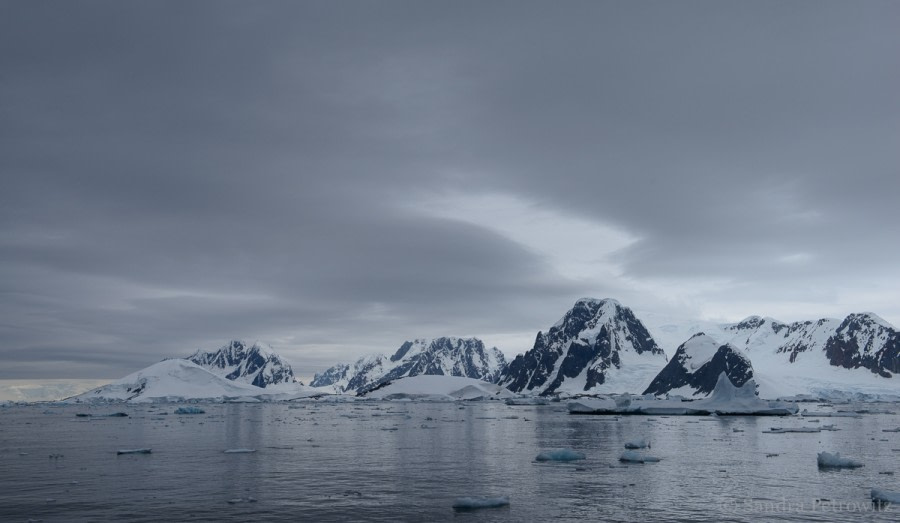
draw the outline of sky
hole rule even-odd
[[[900,243],[896,229],[900,215],[900,1],[468,1],[62,1],[0,0],[0,379],[117,378],[160,360],[218,348],[232,338],[269,343],[304,377],[372,352],[393,352],[406,339],[441,336],[477,336],[511,356],[523,352],[580,297],[614,297],[652,324],[688,320],[736,321],[753,314],[793,321],[871,311],[900,326]]]

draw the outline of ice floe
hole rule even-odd
[[[257,449],[243,448],[235,448],[233,449],[228,449],[223,452],[226,453],[231,454],[248,453],[255,453]]]
[[[644,454],[635,450],[627,450],[620,455],[619,461],[625,462],[638,463],[656,462],[660,461],[660,458]]]
[[[586,458],[585,454],[571,449],[556,449],[558,450],[545,451],[538,454],[535,459],[537,461],[570,461],[587,459]]]
[[[176,414],[201,414],[205,413],[205,410],[201,408],[193,406],[185,406],[183,407],[179,407],[173,412]]]
[[[650,441],[645,439],[641,438],[643,439],[639,439],[626,442],[624,445],[626,449],[637,449],[650,448]]]
[[[128,454],[148,454],[152,453],[152,448],[137,448],[135,449],[121,449],[117,450],[117,455]]]
[[[839,452],[834,453],[824,452],[820,452],[817,456],[817,462],[819,467],[824,468],[857,468],[865,466],[861,462],[848,458],[841,457]]]
[[[790,428],[776,427],[772,427],[768,430],[764,430],[763,433],[779,434],[780,433],[819,433],[822,429],[818,427],[796,427]]]
[[[872,489],[870,494],[872,501],[881,504],[900,504],[900,492],[895,492],[879,489]]]
[[[452,506],[453,509],[459,511],[465,511],[489,508],[497,508],[507,506],[510,504],[508,496],[502,496],[500,497],[462,497],[455,500]]]

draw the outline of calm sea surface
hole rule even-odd
[[[868,496],[872,487],[900,492],[900,433],[881,431],[900,426],[900,415],[871,413],[858,418],[823,418],[816,424],[805,418],[593,416],[569,416],[563,405],[514,407],[493,402],[451,403],[306,403],[292,404],[204,404],[205,415],[175,415],[176,405],[144,406],[36,406],[0,408],[0,521],[164,521],[540,521],[544,520],[633,521],[900,521],[900,507],[874,508]],[[659,463],[619,464],[624,442],[643,437],[653,442],[649,453],[662,459]],[[466,496],[509,496],[509,507],[465,512],[453,511],[454,498]],[[866,463],[862,469],[821,471],[816,466],[817,451],[837,451]],[[538,452],[567,447],[585,453],[587,460],[568,462],[535,462]],[[771,426],[809,427],[834,423],[839,432],[763,434]],[[117,449],[152,447],[150,455],[117,455]],[[226,454],[225,449],[254,448],[256,453]],[[128,412],[128,417],[97,417],[117,411]],[[900,404],[876,406],[900,412]],[[95,417],[76,417],[76,413],[91,413]]]

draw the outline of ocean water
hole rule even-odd
[[[337,403],[312,401],[294,404],[202,404],[206,414],[175,415],[177,405],[39,406],[0,408],[0,521],[484,521],[836,521],[900,521],[900,507],[876,508],[868,498],[871,487],[900,491],[900,433],[881,431],[900,426],[900,415],[871,413],[858,418],[777,418],[755,417],[572,416],[561,403],[547,406],[508,406],[495,402],[447,403],[381,402]],[[640,438],[652,440],[648,453],[661,459],[658,463],[624,464],[618,461],[626,441]],[[866,463],[860,470],[818,470],[817,451],[837,451]],[[452,509],[455,498],[509,496],[508,507],[461,512]],[[584,453],[587,459],[570,462],[536,462],[537,453],[564,447]],[[771,426],[809,427],[834,423],[838,432],[763,434]],[[117,455],[117,449],[152,447],[152,454]],[[233,448],[257,449],[254,453],[224,453]],[[119,410],[129,417],[100,417]],[[878,405],[900,413],[900,405]]]

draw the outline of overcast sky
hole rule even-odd
[[[116,378],[167,357],[216,348],[232,338],[269,342],[305,376],[369,352],[392,352],[406,339],[445,335],[476,336],[512,355],[523,352],[581,296],[614,297],[654,322],[684,319],[735,321],[754,313],[789,321],[872,311],[900,326],[900,29],[900,2],[851,1],[567,1],[61,2],[0,1],[0,378]]]

